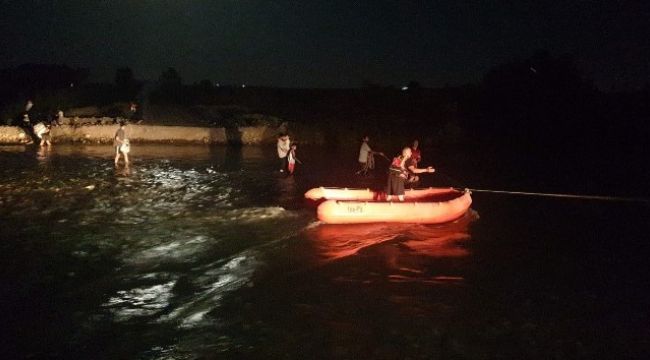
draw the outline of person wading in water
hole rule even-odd
[[[124,154],[125,165],[129,165],[129,159],[128,154],[130,150],[130,143],[128,139],[125,134],[125,130],[126,122],[120,122],[119,127],[115,134],[114,138],[115,154],[115,165],[119,165],[118,164],[120,158],[120,154]]]
[[[358,175],[369,175],[370,170],[374,169],[374,156],[375,154],[386,157],[382,152],[373,151],[370,147],[368,143],[371,139],[367,135],[363,137],[361,147],[360,147],[358,160],[360,169],[355,173]]]
[[[277,150],[279,161],[280,168],[280,172],[284,172],[287,168],[288,164],[287,159],[288,154],[290,150],[290,138],[288,134],[283,133],[278,137],[277,146]]]

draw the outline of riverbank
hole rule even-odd
[[[128,138],[133,142],[204,144],[228,144],[259,145],[275,143],[278,133],[288,131],[294,139],[304,144],[324,144],[324,137],[320,132],[300,126],[282,126],[278,127],[262,126],[235,127],[231,128],[213,127],[168,126],[151,125],[128,125],[126,130]],[[51,128],[51,135],[54,143],[95,143],[99,144],[111,142],[119,125],[88,125],[82,126],[62,125]],[[0,145],[27,144],[34,140],[23,128],[13,126],[0,126]]]

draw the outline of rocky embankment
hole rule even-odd
[[[0,126],[0,144],[23,144],[27,143],[31,141],[31,137],[20,127],[8,126]]]
[[[284,123],[281,127],[257,126],[229,128],[209,127],[171,126],[147,125],[133,125],[126,126],[127,137],[133,142],[183,143],[194,144],[232,144],[255,145],[275,143],[278,133],[287,131],[297,140],[304,144],[319,144],[324,142],[324,137],[320,132],[300,126],[288,126]],[[82,126],[66,125],[52,127],[51,131],[52,141],[56,143],[70,142],[89,143],[111,143],[119,125],[111,125],[86,125]],[[26,144],[36,140],[33,135],[19,127],[9,126],[0,126],[0,145],[19,144]]]

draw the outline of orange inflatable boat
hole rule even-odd
[[[390,202],[373,200],[327,200],[320,204],[317,209],[318,219],[324,223],[337,224],[373,223],[378,222],[409,223],[435,224],[452,221],[459,218],[467,212],[472,202],[469,190],[461,191],[453,189],[440,189],[432,188],[422,190],[436,190],[434,194],[417,198],[412,198],[403,202],[395,201]]]
[[[343,188],[325,187],[320,187],[316,188],[312,188],[304,194],[305,198],[316,201],[323,200],[347,200],[370,201],[374,201],[385,200],[385,193],[368,189]],[[447,194],[456,190],[452,188],[438,188],[428,187],[430,188],[412,189],[405,190],[405,201],[412,201],[430,197],[442,194]]]

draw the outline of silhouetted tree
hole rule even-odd
[[[198,84],[198,87],[204,91],[208,92],[212,90],[214,87],[214,86],[210,80],[206,79],[203,79],[205,80],[201,80]]]
[[[123,101],[127,101],[132,100],[136,96],[140,86],[137,80],[135,79],[133,71],[128,67],[124,67],[116,69],[115,79],[115,83],[117,94],[117,99]]]
[[[162,72],[159,79],[159,87],[152,95],[153,100],[157,102],[182,103],[186,100],[183,91],[182,79],[177,71],[172,67],[170,67]]]
[[[89,75],[89,70],[81,68],[71,68],[65,65],[29,64],[24,64],[15,68],[0,70],[0,79],[3,98],[14,96],[26,98],[35,97],[38,93],[55,90],[67,89],[81,85],[86,80]]]
[[[182,86],[182,80],[179,74],[175,68],[169,67],[167,70],[163,71],[160,77],[160,81],[161,87],[166,88],[178,88]]]
[[[587,105],[594,91],[593,86],[583,79],[573,60],[569,56],[554,57],[546,52],[539,52],[529,59],[516,61],[494,67],[485,76],[482,82],[481,107],[482,121],[478,126],[483,133],[506,136],[523,143],[540,140],[549,142],[549,135],[554,142],[569,137],[585,125],[589,113]]]
[[[115,81],[115,85],[119,88],[125,89],[133,85],[135,82],[133,71],[128,67],[124,67],[116,69]]]
[[[36,120],[40,120],[58,108],[75,104],[73,98],[75,93],[78,92],[89,75],[89,70],[82,68],[71,68],[65,65],[37,64],[24,64],[17,67],[0,70],[0,104],[3,118],[15,118],[23,115],[12,110],[24,107],[25,102],[30,99],[36,103],[32,111]]]

